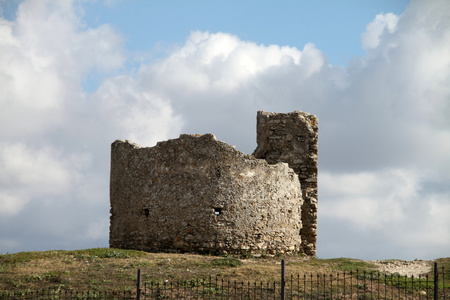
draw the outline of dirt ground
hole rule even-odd
[[[384,273],[399,273],[400,275],[404,275],[418,277],[431,271],[433,267],[433,261],[416,260],[412,261],[394,260],[386,260],[384,261],[369,261],[378,266],[380,271]]]

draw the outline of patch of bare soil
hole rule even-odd
[[[369,261],[374,264],[378,267],[380,272],[392,274],[397,273],[401,275],[411,277],[411,276],[418,277],[421,275],[423,276],[433,270],[433,261],[416,260],[412,261],[396,260],[379,260],[375,261]]]

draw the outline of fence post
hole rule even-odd
[[[438,265],[436,261],[434,264],[434,300],[437,300],[438,298]]]
[[[282,260],[281,263],[281,300],[285,300],[285,260]]]
[[[141,299],[141,271],[142,270],[138,269],[137,278],[137,286],[136,299],[139,300]]]

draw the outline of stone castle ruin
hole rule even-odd
[[[198,135],[182,134],[179,138],[157,143],[155,147],[144,148],[127,141],[117,140],[111,146],[111,161],[110,196],[111,206],[110,247],[151,251],[214,252],[240,253],[245,252],[257,254],[268,253],[302,253],[312,256],[316,254],[317,221],[318,121],[316,116],[298,111],[284,114],[259,111],[257,115],[257,148],[251,156],[238,151],[232,146],[217,140],[212,134]]]

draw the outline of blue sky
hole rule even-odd
[[[366,259],[430,259],[447,256],[450,251],[450,90],[450,7],[447,0],[377,1],[170,1],[106,1],[0,0],[1,15],[0,22],[0,253],[34,250],[73,249],[108,246],[109,207],[109,146],[115,139],[127,139],[146,146],[187,133],[209,133],[247,153],[252,153],[256,146],[256,111],[284,112],[299,110],[317,115],[319,119],[319,213],[317,255],[322,258],[347,257]]]
[[[190,31],[196,30],[214,32],[228,32],[236,35],[243,39],[266,45],[274,44],[291,46],[301,48],[307,43],[313,43],[329,57],[330,63],[344,65],[354,56],[361,56],[365,53],[361,46],[360,36],[366,25],[371,22],[376,14],[390,12],[401,15],[409,2],[404,0],[392,1],[270,1],[172,1],[115,1],[109,5],[99,1],[83,4],[87,26],[96,26],[106,23],[112,24],[116,30],[125,37],[127,50],[134,51],[154,50],[155,46],[161,44],[167,47],[183,44]]]
[[[102,24],[109,24],[124,37],[127,51],[134,52],[133,59],[128,62],[128,68],[138,67],[140,63],[163,56],[175,47],[182,45],[192,31],[225,32],[237,35],[240,39],[266,45],[292,46],[301,49],[306,43],[312,43],[323,51],[332,65],[344,65],[355,56],[363,56],[365,52],[361,45],[360,32],[373,19],[376,14],[390,12],[401,15],[409,2],[404,0],[387,1],[262,1],[140,1],[113,1],[109,4],[101,1],[94,1],[83,4],[84,18],[88,27],[96,27]],[[90,78],[85,87],[89,90],[96,89],[98,78]]]

